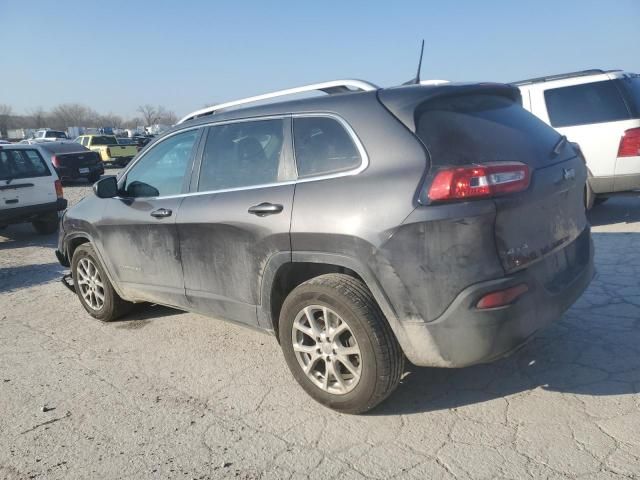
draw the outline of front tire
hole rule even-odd
[[[103,322],[109,322],[115,320],[128,312],[133,304],[122,299],[113,288],[92,246],[87,243],[79,246],[74,252],[71,267],[76,293],[82,305],[91,316]]]
[[[327,274],[312,279],[296,287],[286,299],[281,310],[279,326],[279,339],[287,363],[294,377],[310,396],[323,405],[341,412],[355,414],[365,412],[375,407],[389,396],[397,386],[404,369],[404,357],[392,331],[370,292],[362,281],[343,274]]]

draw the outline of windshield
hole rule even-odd
[[[116,136],[94,136],[92,139],[91,145],[93,146],[108,145],[118,145],[118,143],[115,137]]]
[[[12,150],[4,149],[0,151],[0,180],[13,180],[17,179],[50,176],[51,174],[46,164],[40,155],[36,150]]]

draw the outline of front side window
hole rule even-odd
[[[294,145],[298,177],[302,178],[306,177],[347,171],[358,167],[362,161],[360,154],[350,135],[338,121],[329,117],[303,117],[294,119]]]
[[[620,92],[613,81],[602,81],[546,90],[544,94],[551,125],[555,127],[560,127],[582,125],[630,119],[630,114]]]
[[[49,176],[51,175],[50,171],[40,154],[35,150],[10,150],[4,149],[0,151],[0,180],[11,181],[19,179]]]
[[[211,191],[270,184],[293,179],[293,175],[287,168],[283,153],[285,136],[284,131],[285,120],[280,119],[270,119],[235,123],[210,127],[203,154],[198,191]]]
[[[189,167],[195,142],[198,135],[198,130],[191,130],[173,135],[157,144],[142,157],[131,169],[127,174],[124,187],[124,194],[129,197],[154,197],[181,194],[186,175],[190,172]]]

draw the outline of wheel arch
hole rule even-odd
[[[278,326],[280,309],[286,297],[295,287],[308,280],[327,273],[341,273],[349,275],[362,281],[371,292],[400,344],[403,336],[400,323],[394,309],[374,275],[368,267],[356,259],[345,255],[319,252],[282,252],[271,257],[265,270],[261,286],[261,303],[258,309],[258,321],[263,328],[274,333],[278,339]]]
[[[109,281],[118,295],[123,299],[127,300],[122,290],[112,275],[97,246],[90,234],[84,232],[80,232],[71,235],[66,238],[64,242],[66,255],[70,266],[71,266],[75,250],[80,246],[84,244],[90,243],[107,276]]]

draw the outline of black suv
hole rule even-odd
[[[460,367],[493,360],[511,353],[542,327],[559,317],[583,292],[593,276],[593,249],[582,200],[587,173],[583,157],[565,138],[521,107],[517,88],[495,83],[403,86],[381,89],[362,81],[336,81],[260,96],[195,112],[152,142],[118,177],[105,177],[93,186],[95,193],[68,210],[63,218],[57,255],[62,265],[71,266],[74,287],[83,306],[93,317],[107,322],[122,316],[133,302],[153,302],[246,324],[271,332],[277,337],[294,377],[314,399],[337,410],[354,413],[369,410],[393,392],[403,372],[405,357],[417,366]],[[309,90],[322,90],[328,95],[248,107],[246,103]]]

